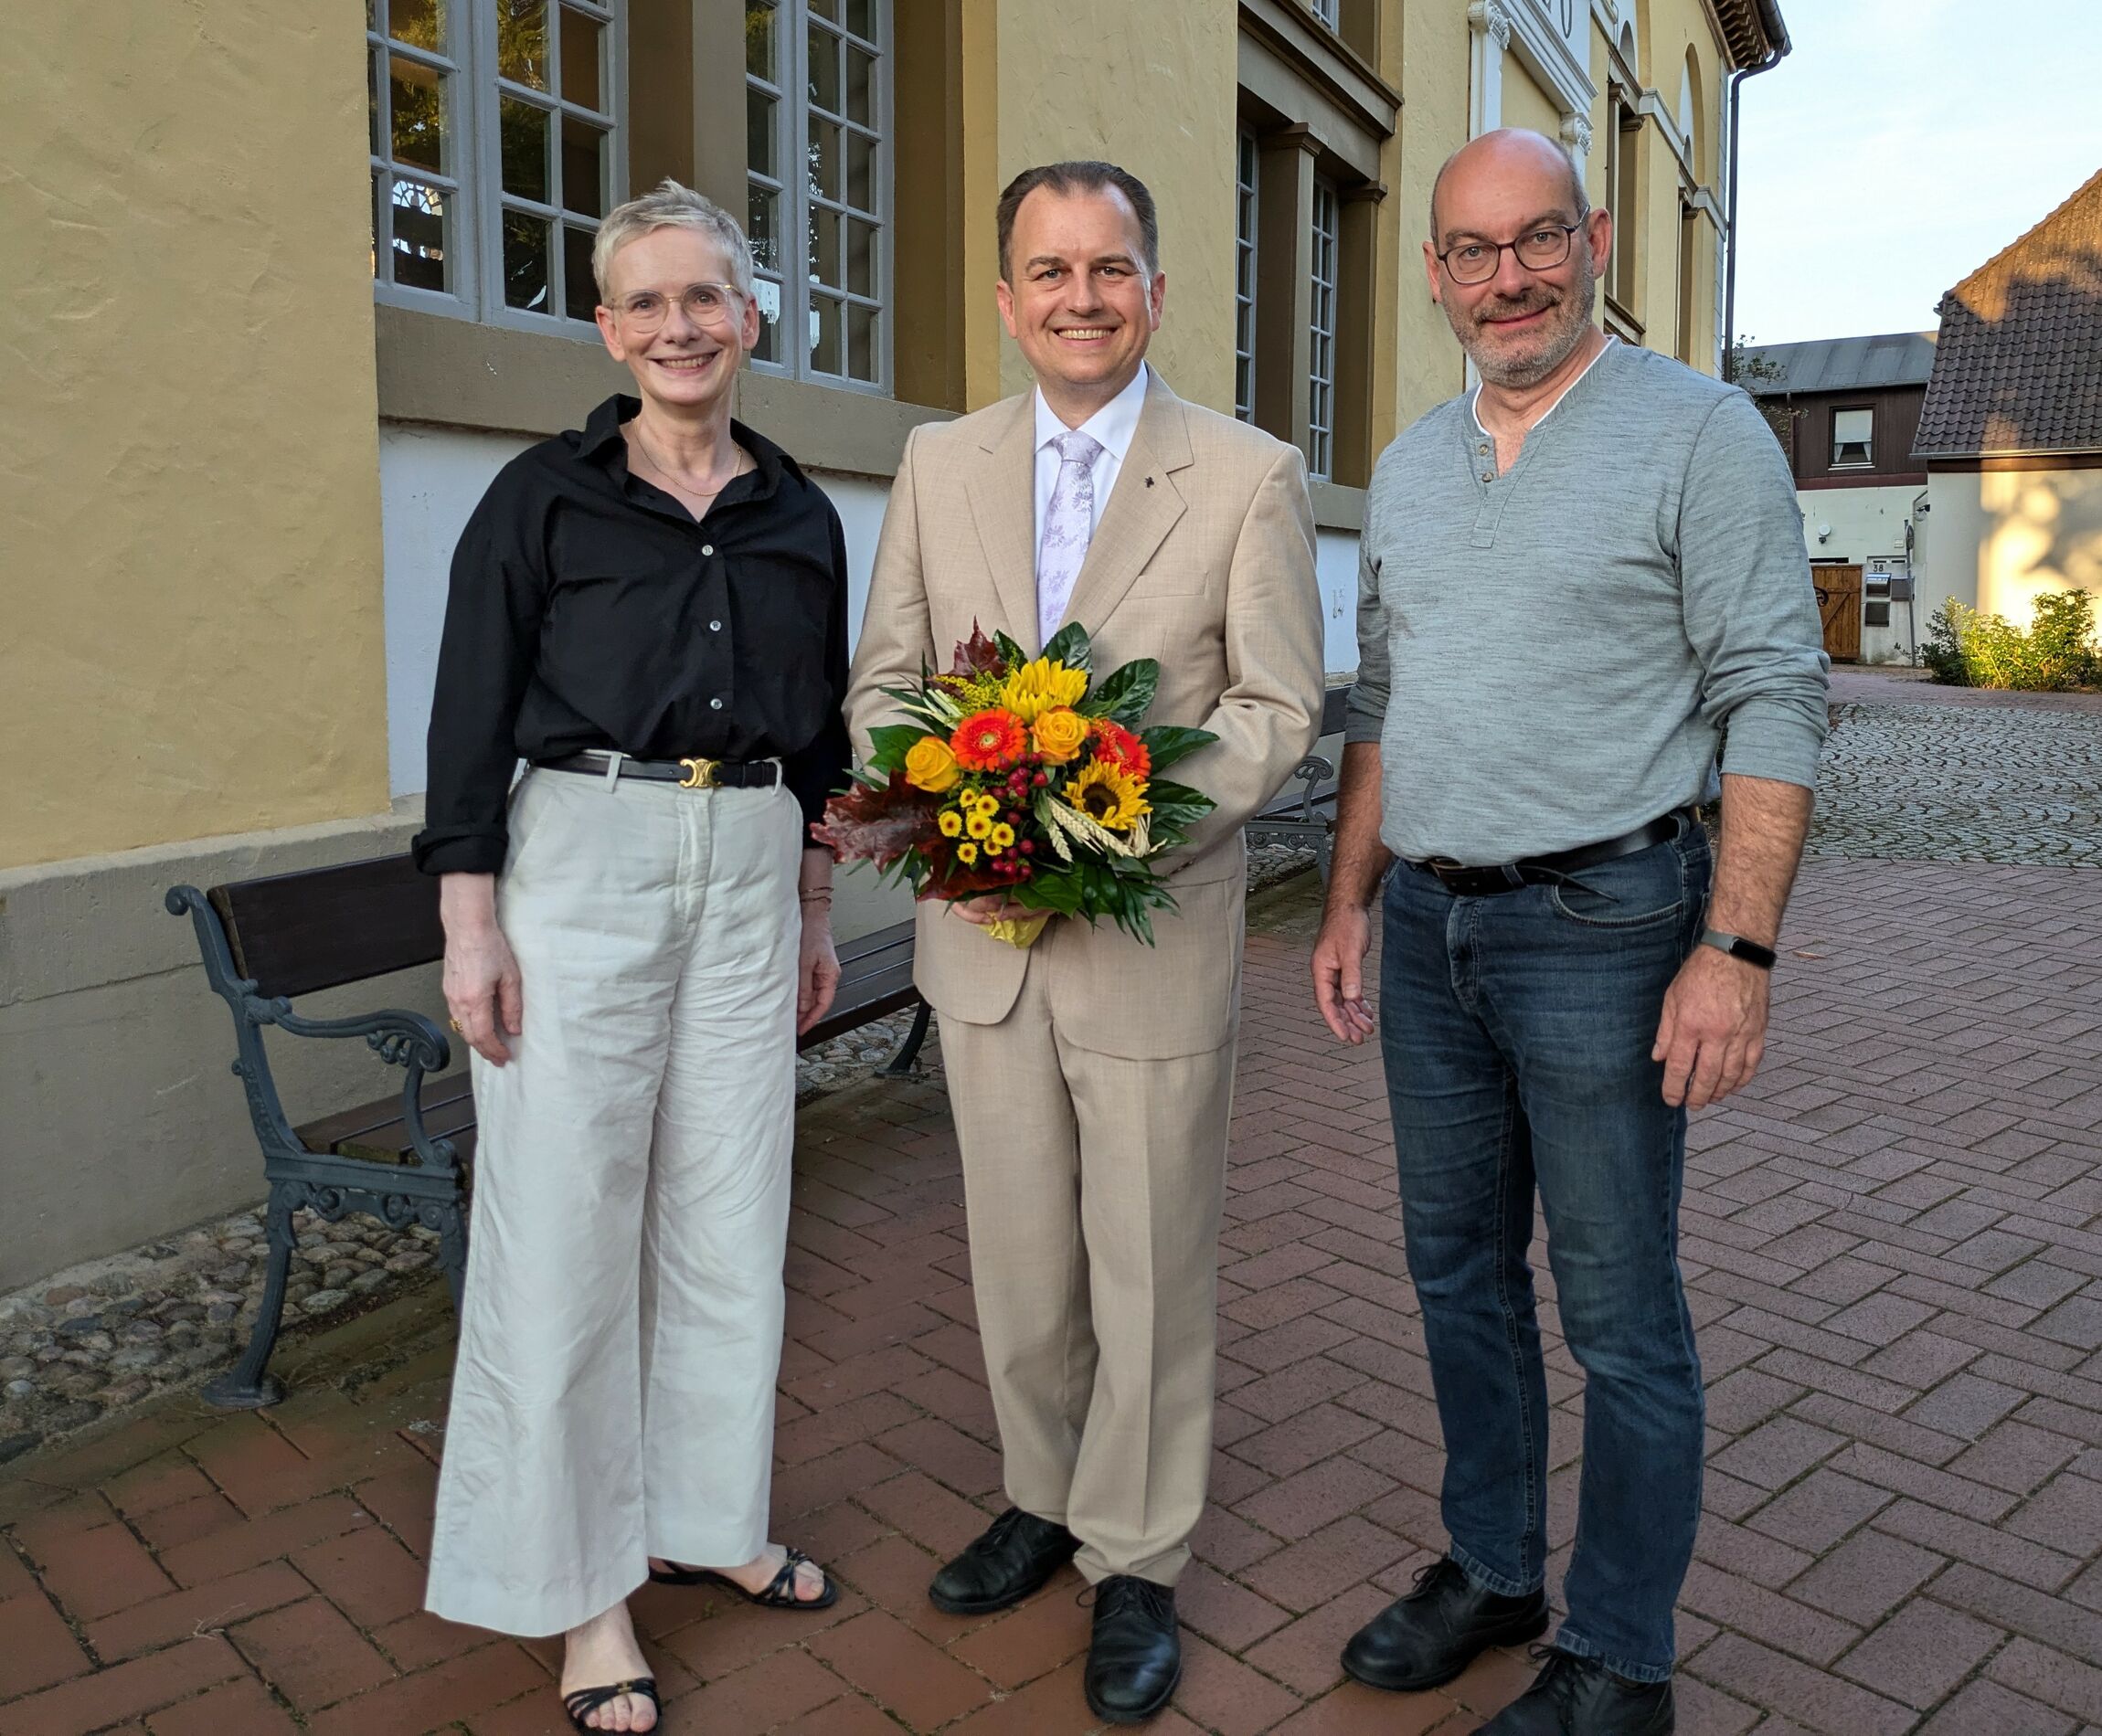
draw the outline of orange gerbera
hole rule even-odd
[[[953,733],[950,742],[959,765],[968,771],[994,772],[1009,769],[1020,759],[1027,746],[1026,730],[1021,720],[1006,709],[993,708],[967,716]]]
[[[1096,724],[1094,729],[1096,757],[1139,778],[1146,778],[1152,771],[1150,752],[1136,735],[1111,720],[1102,719]]]

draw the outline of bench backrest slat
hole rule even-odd
[[[1324,736],[1341,732],[1345,727],[1348,704],[1352,690],[1352,684],[1328,687],[1324,695],[1321,734]]]
[[[404,854],[261,878],[212,888],[208,895],[227,931],[240,975],[254,979],[264,998],[292,997],[429,963],[442,958],[444,940],[439,916],[439,880],[417,872],[410,856]]]

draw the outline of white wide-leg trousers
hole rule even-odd
[[[649,1556],[729,1566],[758,1557],[767,1540],[792,1138],[801,811],[785,789],[709,789],[533,770],[513,797],[510,857],[498,886],[498,918],[522,969],[524,1026],[505,1066],[472,1062],[478,1123],[469,1261],[427,1593],[428,1608],[449,1619],[526,1636],[558,1634],[608,1610],[646,1580]]]

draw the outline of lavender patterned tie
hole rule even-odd
[[[1076,580],[1087,553],[1093,528],[1095,492],[1092,464],[1105,448],[1085,432],[1071,430],[1055,437],[1052,442],[1062,460],[1046,513],[1037,564],[1037,593],[1041,644],[1047,643],[1062,625]]]

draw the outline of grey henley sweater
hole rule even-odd
[[[1645,349],[1615,343],[1526,437],[1518,461],[1502,476],[1468,394],[1428,411],[1380,455],[1368,492],[1361,545],[1358,672],[1345,739],[1382,746],[1384,843],[1402,858],[1448,857],[1470,865],[1502,863],[1619,836],[1680,805],[1714,797],[1718,735],[1728,726],[1723,770],[1812,787],[1825,725],[1826,659],[1791,477],[1778,444],[1746,395]]]

